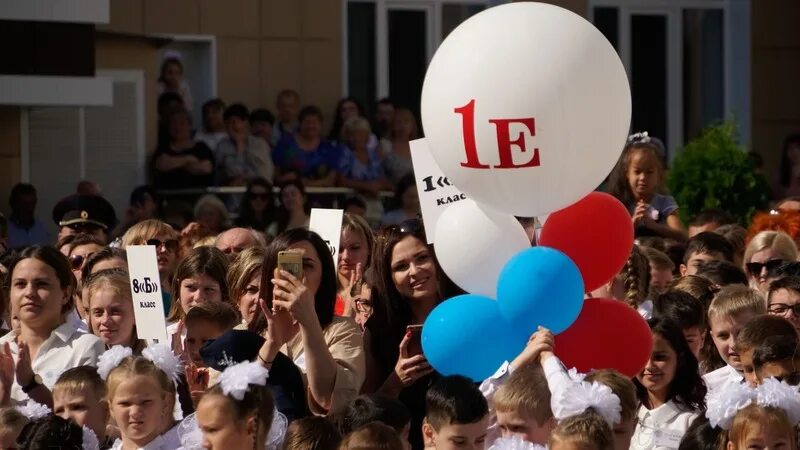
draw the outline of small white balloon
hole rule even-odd
[[[439,263],[450,279],[467,292],[495,299],[499,274],[506,263],[515,255],[532,246],[523,228],[515,217],[484,208],[471,199],[465,199],[451,205],[441,215],[436,226],[434,246]]]
[[[626,72],[615,50],[602,33],[582,17],[560,7],[537,2],[515,2],[487,9],[462,23],[444,41],[435,54],[426,73],[421,100],[421,114],[427,140],[438,164],[446,176],[469,197],[493,209],[518,216],[539,216],[568,206],[595,189],[613,168],[625,143],[631,119],[631,96]]]

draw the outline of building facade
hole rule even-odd
[[[18,181],[31,181],[43,192],[38,215],[47,216],[53,203],[82,178],[98,181],[121,214],[131,185],[146,181],[148,156],[156,144],[156,87],[162,56],[167,52],[180,52],[193,93],[195,125],[199,125],[201,103],[210,97],[274,110],[276,94],[285,87],[299,91],[302,103],[319,105],[330,119],[338,99],[349,94],[369,105],[386,95],[416,111],[425,68],[438,45],[455,26],[473,14],[506,0],[59,0],[96,11],[79,22],[89,25],[92,42],[80,41],[94,51],[92,78],[111,85],[114,102],[38,102],[6,96],[0,84],[0,210],[6,211],[9,188]],[[645,129],[664,138],[671,154],[707,124],[729,116],[738,121],[744,143],[764,157],[767,174],[777,171],[782,140],[789,132],[800,131],[800,94],[793,69],[800,64],[800,4],[795,0],[550,0],[593,21],[616,47],[628,70],[634,99],[633,130]],[[20,20],[18,10],[27,0],[6,0],[0,7],[0,20]],[[67,23],[76,19],[66,14],[49,20]]]

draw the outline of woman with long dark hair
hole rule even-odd
[[[318,234],[302,229],[292,229],[278,236],[267,249],[262,270],[259,305],[255,319],[247,325],[249,330],[262,335],[266,340],[257,357],[269,370],[280,351],[300,368],[307,386],[309,410],[318,415],[331,415],[342,411],[358,394],[364,379],[365,367],[362,335],[353,319],[334,316],[334,306],[337,290],[337,275],[329,248]],[[284,251],[302,253],[302,275],[297,277],[278,266],[279,253]]]
[[[277,235],[285,231],[297,228],[308,228],[310,220],[308,200],[303,182],[299,178],[291,181],[286,182],[281,185],[279,194],[280,204],[276,214],[277,220],[267,229],[267,233],[271,235]]]
[[[634,380],[641,405],[638,414],[638,423],[631,442],[631,450],[660,448],[665,446],[664,442],[679,442],[691,424],[705,409],[706,386],[699,374],[698,363],[691,351],[679,326],[672,322],[657,317],[648,321],[653,335],[653,350],[645,368]]]
[[[356,117],[366,117],[366,110],[360,101],[354,97],[350,96],[339,100],[336,107],[332,126],[328,136],[328,140],[335,142],[341,141],[343,139],[342,132],[344,125],[349,119]]]
[[[415,219],[384,229],[377,237],[374,251],[373,264],[376,275],[376,284],[373,296],[373,314],[367,322],[364,340],[367,353],[367,375],[363,390],[364,394],[376,392],[397,398],[409,408],[412,416],[410,441],[414,449],[422,448],[421,424],[425,413],[425,393],[432,382],[438,377],[421,352],[413,343],[417,336],[406,328],[412,325],[422,325],[432,310],[445,299],[460,293],[439,267],[432,247],[427,244],[422,222]]]

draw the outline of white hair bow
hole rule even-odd
[[[552,409],[560,412],[556,418],[558,421],[580,414],[591,408],[599,414],[612,426],[619,423],[621,419],[621,401],[608,386],[597,382],[582,381],[573,383],[564,389],[554,393],[554,398],[550,400],[557,403],[561,407]]]
[[[508,438],[499,438],[494,441],[489,450],[546,450],[546,447],[526,441],[516,436]]]
[[[230,396],[238,400],[242,400],[250,385],[254,385],[265,386],[269,372],[264,366],[257,362],[252,362],[246,361],[226,368],[219,378],[219,382],[225,395]]]
[[[96,434],[89,428],[83,425],[82,429],[83,433],[82,446],[83,450],[99,450],[100,446],[99,441]]]
[[[173,352],[169,345],[165,343],[158,343],[146,347],[142,352],[142,356],[149,360],[161,370],[166,373],[171,380],[177,385],[182,368],[182,365],[180,360]]]
[[[651,139],[647,131],[643,131],[632,134],[628,137],[628,143],[650,143]]]
[[[792,425],[800,423],[800,392],[797,387],[789,385],[772,378],[766,380],[756,388],[752,388],[746,385],[738,383],[729,383],[708,393],[706,398],[707,406],[706,416],[712,426],[728,430],[738,411],[754,403],[759,406],[777,408],[784,411]]]
[[[177,426],[177,430],[183,450],[203,450],[203,434],[197,423],[196,414],[193,413],[188,416]],[[288,421],[286,417],[275,408],[273,418],[265,444],[265,450],[275,450],[282,448],[282,444],[288,427]],[[522,447],[518,450],[525,450]]]
[[[800,424],[800,393],[797,386],[793,386],[779,381],[773,377],[765,380],[756,390],[756,402],[759,406],[778,408],[783,410],[792,425]]]
[[[52,413],[51,409],[45,405],[38,403],[31,399],[30,398],[24,406],[17,407],[17,410],[31,421],[33,421],[47,416]]]
[[[118,366],[126,357],[132,356],[132,350],[128,347],[120,345],[115,345],[99,356],[97,366],[97,371],[101,378],[101,379],[105,381],[112,370]]]

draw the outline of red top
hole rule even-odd
[[[343,316],[345,308],[345,302],[343,298],[339,295],[337,294],[335,302],[335,306],[334,313],[337,316]]]

